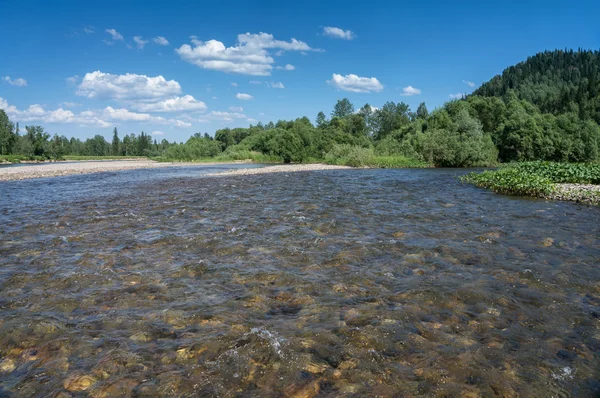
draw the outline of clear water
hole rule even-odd
[[[349,170],[229,177],[201,177],[198,167],[130,171],[0,183],[0,396],[56,396],[65,392],[95,396],[444,396],[596,396],[600,390],[600,209],[572,203],[505,197],[462,184],[455,178],[466,170]]]

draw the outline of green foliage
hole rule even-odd
[[[451,101],[431,113],[422,102],[414,113],[406,103],[387,102],[378,110],[367,103],[355,113],[353,104],[346,98],[337,101],[328,121],[323,111],[318,113],[315,127],[307,117],[240,128],[216,130],[214,138],[199,132],[184,144],[172,144],[165,140],[158,143],[143,132],[124,136],[121,142],[115,127],[110,145],[101,135],[84,141],[57,135],[52,138],[40,126],[27,126],[27,134],[21,137],[4,112],[0,110],[0,155],[13,154],[26,157],[59,158],[66,155],[95,156],[115,155],[132,156],[147,156],[175,160],[196,161],[211,158],[243,160],[261,158],[285,163],[327,159],[331,162],[361,165],[378,165],[405,164],[403,159],[443,167],[493,166],[499,162],[526,162],[536,160],[559,162],[596,162],[600,160],[600,51],[553,51],[539,54],[505,71],[464,99]]]
[[[331,150],[325,155],[325,162],[329,164],[352,166],[353,167],[360,167],[365,166],[371,162],[374,156],[374,152],[372,148],[367,148],[345,144],[335,144]]]
[[[221,147],[221,142],[205,138],[191,137],[185,144],[173,145],[168,148],[163,156],[168,159],[183,161],[193,161],[199,159],[213,157],[217,156],[222,152]]]
[[[480,187],[491,189],[495,192],[505,194],[519,196],[544,196],[550,194],[555,187],[549,178],[535,174],[525,172],[516,168],[503,168],[495,171],[485,171],[482,173],[471,173],[463,177],[463,181],[472,183]]]
[[[550,179],[554,183],[592,184],[596,185],[600,185],[600,164],[586,163],[568,163],[546,162],[527,162],[525,163],[519,163],[510,167],[513,168],[524,174],[537,175]]]
[[[555,184],[600,184],[600,164],[580,163],[529,162],[512,164],[507,167],[492,171],[485,171],[481,173],[471,173],[464,176],[462,180],[484,188],[489,188],[498,193],[521,196],[552,197],[556,188]]]
[[[573,112],[577,113],[581,120],[593,119],[596,123],[600,123],[600,51],[588,51],[558,50],[556,51],[547,51],[535,55],[522,62],[503,71],[502,75],[496,76],[476,90],[473,94],[488,97],[504,97],[513,89],[519,98],[536,105],[542,113],[550,113],[556,115]]]
[[[367,166],[375,168],[423,168],[432,167],[427,163],[414,158],[408,157],[401,155],[395,155],[393,156],[375,156],[368,160],[366,164]]]
[[[339,118],[344,118],[353,114],[354,112],[354,105],[346,98],[341,99],[343,100],[338,100],[334,107],[334,108],[331,114],[332,118],[336,117]]]
[[[424,160],[438,167],[469,167],[494,165],[497,161],[498,153],[489,135],[483,133],[481,123],[470,115],[466,109],[454,110],[456,113],[453,118],[446,109],[433,112],[427,134],[423,134],[418,141],[417,145]]]

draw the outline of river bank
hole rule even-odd
[[[184,163],[178,162],[170,163],[147,160],[127,160],[112,161],[82,161],[66,163],[52,163],[0,168],[0,181],[20,180],[64,176],[76,174],[84,174],[125,170],[189,166],[200,166],[221,165],[225,163]],[[244,175],[270,173],[283,172],[310,171],[336,169],[347,169],[350,167],[342,166],[336,166],[320,164],[300,164],[298,165],[280,165],[261,168],[232,170],[224,173],[215,173],[210,175],[221,175],[240,174]]]

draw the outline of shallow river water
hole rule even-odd
[[[219,396],[226,397],[401,396],[528,397],[597,396],[600,392],[600,208],[572,203],[505,197],[461,183],[456,177],[465,170],[348,170],[219,177],[200,177],[196,167],[128,171],[0,183],[0,396]]]

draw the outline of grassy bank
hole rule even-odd
[[[251,151],[242,151],[238,152],[224,152],[212,157],[197,157],[192,155],[188,156],[181,156],[176,157],[166,156],[157,157],[152,159],[161,162],[180,162],[203,163],[221,163],[238,162],[242,161],[254,163],[282,163],[282,159],[278,157],[263,154],[259,152]]]
[[[527,162],[510,164],[497,170],[490,170],[479,173],[471,173],[462,177],[463,181],[504,194],[520,196],[527,196],[563,200],[572,200],[595,204],[600,204],[600,164],[594,163],[565,163],[543,162]]]
[[[343,145],[334,145],[331,151],[325,157],[325,163],[333,165],[339,165],[355,167],[390,168],[414,168],[431,167],[431,165],[419,160],[400,155],[384,156],[376,155],[372,148],[361,147],[342,144]]]

